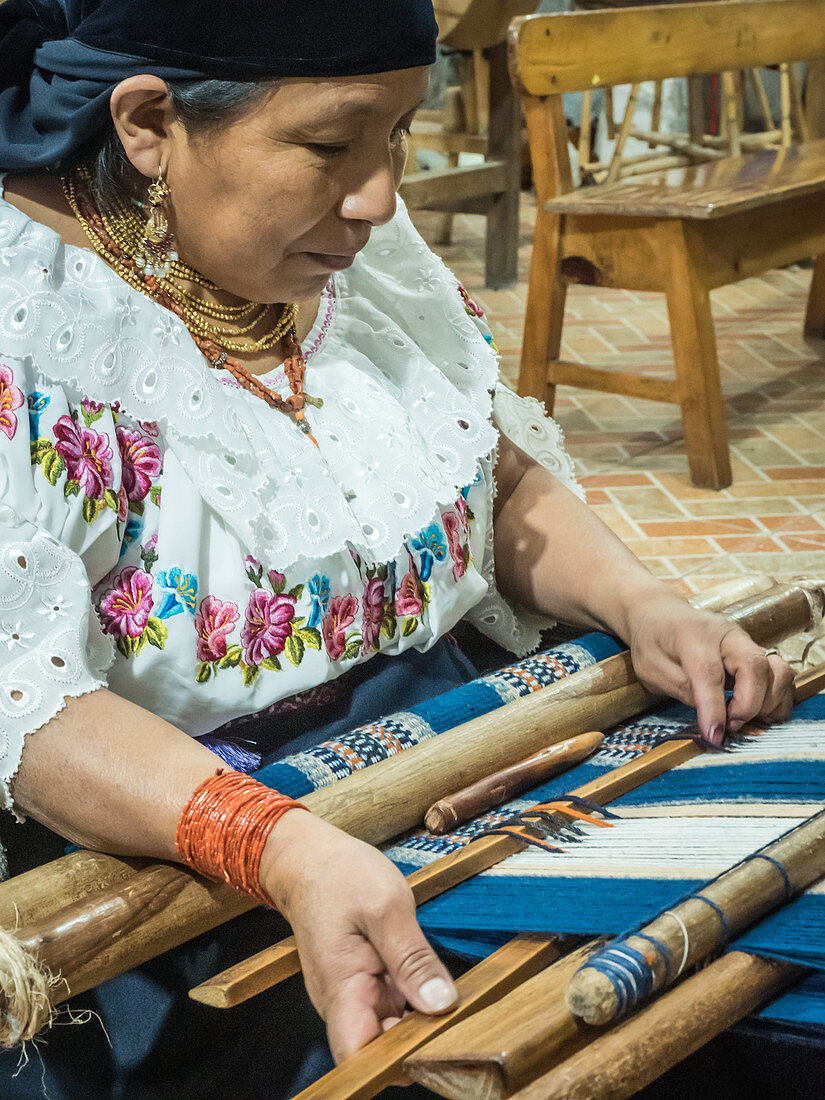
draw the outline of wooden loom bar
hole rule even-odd
[[[789,900],[825,874],[825,810],[796,827],[679,903],[670,906],[666,913],[613,946],[622,948],[625,944],[651,961],[655,984],[647,999],[720,948],[720,940],[728,941],[771,911]],[[623,1014],[615,987],[609,976],[598,969],[586,966],[573,976],[566,995],[569,1008],[575,1016],[592,1025],[605,1025]],[[651,950],[651,939],[662,946]],[[724,915],[724,925],[720,922],[719,911]],[[706,897],[714,908],[703,902]]]
[[[512,1096],[512,1100],[625,1100],[716,1036],[804,975],[806,968],[793,964],[764,959],[735,950],[689,978],[626,1022],[617,1026]]]
[[[300,1093],[294,1100],[368,1100],[397,1077],[404,1058],[419,1046],[498,999],[554,962],[559,954],[555,938],[525,934],[510,941],[456,980],[460,1001],[458,1008],[444,1016],[429,1016],[419,1013],[410,1013],[389,1030]]]
[[[507,718],[497,712],[479,718],[303,799],[313,810],[340,827],[376,844],[418,824],[433,798],[552,743],[601,724],[614,724],[636,713],[656,698],[636,683],[628,653],[623,653],[508,706]],[[80,940],[75,949],[63,944],[56,930],[66,928],[65,914],[20,929],[19,938],[35,946],[43,964],[51,966],[50,952],[59,956],[62,981],[56,993],[56,1003],[155,956],[252,907],[252,903],[222,884],[206,883],[177,866],[154,865],[130,878],[127,902],[116,902],[106,890],[72,906],[71,933]],[[819,588],[787,584],[727,610],[762,644],[805,630],[822,610],[823,594]],[[128,930],[112,937],[111,906],[120,906],[128,916]],[[15,879],[0,885],[0,905],[15,905]],[[162,878],[157,904],[149,901],[152,892]]]

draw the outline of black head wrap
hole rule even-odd
[[[217,3],[201,0],[6,0],[0,4],[0,170],[36,168],[55,164],[83,145],[108,119],[110,93],[117,82],[146,71],[169,81],[215,78],[243,81],[270,78],[364,75],[431,64],[435,56],[436,24],[431,0],[221,0]]]

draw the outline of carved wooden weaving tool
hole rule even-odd
[[[591,731],[548,747],[520,762],[491,775],[434,803],[427,811],[424,818],[425,827],[435,835],[443,835],[453,830],[459,825],[507,801],[574,766],[601,748],[604,740],[604,733]]]

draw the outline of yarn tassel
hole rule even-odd
[[[214,734],[207,734],[194,738],[200,743],[204,745],[221,758],[232,769],[248,774],[260,767],[262,758],[260,754],[252,750],[244,748],[239,742],[226,740]]]

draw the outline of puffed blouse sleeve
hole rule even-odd
[[[481,573],[487,583],[487,594],[467,615],[468,620],[495,642],[519,656],[524,656],[539,647],[542,631],[555,625],[554,620],[525,608],[504,597],[498,589],[495,577],[493,510],[496,495],[495,468],[498,452],[497,447],[492,454],[481,460],[479,481],[468,496],[468,503],[474,496],[487,521],[478,527],[478,536],[484,532],[484,546],[478,548],[476,555]],[[585,492],[577,480],[573,462],[566,449],[561,428],[536,399],[519,396],[499,380],[493,393],[493,422],[500,436],[504,435],[538,463],[547,469],[581,500],[585,500]],[[495,347],[490,330],[481,310],[460,287],[466,310],[493,351]]]
[[[121,469],[112,410],[83,400],[80,408],[72,408],[60,387],[40,384],[29,361],[0,360],[0,803],[14,811],[11,784],[19,766],[26,735],[40,728],[62,709],[66,700],[105,686],[105,673],[114,656],[110,640],[102,634],[91,601],[91,586],[116,564],[121,544],[118,519]]]

